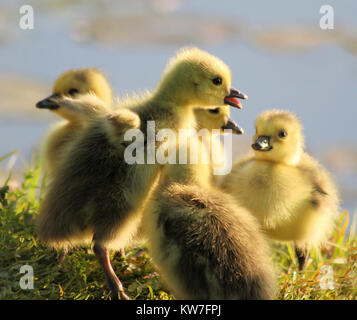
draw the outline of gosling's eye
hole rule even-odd
[[[279,137],[281,138],[285,138],[287,136],[287,132],[285,131],[280,131],[278,134]]]
[[[217,86],[222,84],[222,78],[221,77],[217,77],[213,79],[212,80],[213,84]]]
[[[77,89],[73,88],[68,91],[69,95],[72,95],[70,96],[78,94],[79,92]]]
[[[209,109],[209,112],[213,114],[219,114],[219,110],[220,112],[219,108],[214,108],[216,109]]]

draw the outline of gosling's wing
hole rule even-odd
[[[312,185],[311,202],[314,207],[320,207],[323,202],[337,203],[338,201],[337,191],[335,186],[329,174],[326,169],[319,164],[315,159],[308,154],[304,153],[301,158],[300,165],[299,163],[298,167],[306,177],[307,176]]]
[[[118,133],[118,131],[124,133],[128,129],[140,128],[141,120],[140,122],[140,117],[135,113],[125,108],[121,108],[112,113],[107,117],[110,122],[115,128]]]
[[[313,186],[314,188],[311,197],[311,204],[315,207],[320,207],[321,204],[325,199],[328,195],[329,194],[325,192],[318,183],[319,182],[313,182]]]

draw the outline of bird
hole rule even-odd
[[[234,121],[230,117],[230,109],[227,105],[222,107],[210,108],[209,109],[201,108],[194,109],[194,114],[196,122],[195,129],[202,139],[201,143],[204,145],[203,149],[206,154],[203,158],[209,163],[211,182],[217,186],[222,179],[220,175],[215,175],[214,168],[224,165],[224,149],[220,140],[219,139],[219,135],[226,134],[226,129],[230,130],[234,134],[239,135],[244,133],[244,130]],[[147,240],[144,235],[144,226],[139,226],[135,240],[136,243],[145,243]]]
[[[91,211],[102,205],[103,200],[107,201],[103,208],[103,212],[112,208],[111,200],[114,204],[116,199],[104,192],[108,191],[100,189],[101,184],[110,184],[115,178],[116,172],[104,169],[107,167],[112,168],[112,163],[122,161],[122,156],[126,147],[124,136],[127,130],[141,127],[138,115],[127,109],[111,110],[103,101],[93,94],[84,94],[74,98],[66,96],[57,96],[41,101],[43,105],[59,112],[75,112],[77,117],[87,124],[80,131],[78,127],[76,138],[62,155],[47,189],[41,205],[37,223],[40,240],[54,248],[67,250],[73,246],[90,244],[93,237],[93,225],[98,224],[97,219],[103,224],[107,223],[102,217],[93,215]],[[94,249],[107,277],[109,288],[114,286],[124,299],[130,299],[125,293],[120,282],[115,278],[115,274],[110,262],[109,252],[96,245]],[[82,156],[85,151],[97,155],[88,157]],[[88,179],[87,174],[91,177],[96,175],[96,179]],[[87,196],[93,196],[92,200]]]
[[[90,93],[94,94],[104,102],[109,107],[112,103],[112,90],[104,74],[96,68],[84,68],[82,69],[72,69],[62,73],[55,81],[53,85],[51,97],[38,102],[35,107],[42,109],[47,109],[60,117],[64,120],[55,124],[46,135],[42,147],[42,151],[45,162],[45,166],[49,174],[52,172],[58,162],[59,157],[74,140],[74,136],[80,132],[79,129],[88,122],[80,120],[84,119],[77,114],[76,110],[67,108],[51,109],[51,104],[47,103],[48,99],[60,96],[65,96],[74,97],[83,94]]]
[[[196,126],[197,131],[204,129],[208,129],[209,131],[214,130],[219,130],[221,134],[224,134],[224,129],[231,129],[233,133],[239,135],[244,133],[244,130],[236,123],[230,118],[230,109],[227,105],[222,107],[210,108],[211,109],[198,108],[194,110],[194,113],[197,125]]]
[[[274,268],[270,259],[266,241],[261,231],[258,221],[243,207],[236,204],[234,198],[215,187],[211,182],[209,177],[211,173],[208,167],[199,163],[195,164],[173,164],[165,166],[161,175],[159,185],[152,195],[143,218],[143,231],[147,239],[149,254],[160,274],[170,290],[177,299],[201,300],[214,299],[247,300],[273,299],[276,291],[276,282]]]
[[[230,118],[230,109],[227,105],[222,107],[220,107],[209,109],[205,109],[199,108],[194,110],[196,122],[196,130],[202,133],[202,139],[206,149],[210,155],[209,159],[212,172],[211,176],[213,184],[218,186],[223,182],[224,173],[230,168],[225,168],[228,156],[225,152],[224,147],[219,136],[226,134],[226,130],[232,130],[231,132],[236,135],[241,135],[245,132],[237,123]]]
[[[128,298],[119,279],[114,272],[110,263],[108,251],[125,248],[135,234],[141,220],[142,213],[149,197],[156,185],[163,165],[150,159],[150,152],[154,150],[154,154],[161,144],[151,140],[160,129],[167,128],[177,132],[181,129],[194,127],[194,108],[229,105],[241,109],[240,99],[246,99],[246,95],[231,87],[231,72],[227,65],[218,58],[195,47],[181,49],[169,62],[158,85],[153,91],[142,98],[126,99],[119,103],[118,111],[124,107],[138,115],[140,122],[139,132],[144,137],[142,147],[133,150],[136,156],[145,155],[146,162],[142,164],[137,162],[129,163],[126,153],[130,144],[124,150],[113,147],[113,136],[105,118],[100,117],[84,130],[81,136],[66,154],[61,165],[57,169],[40,208],[39,217],[46,216],[48,222],[39,224],[39,235],[41,240],[51,246],[65,249],[77,245],[93,243],[94,251],[105,273],[107,282],[114,298]],[[153,121],[155,126],[151,127]]]
[[[238,160],[233,166],[231,173],[226,176],[222,185],[222,190],[234,196],[237,201],[248,209],[260,222],[264,231],[269,238],[279,241],[294,241],[299,270],[303,270],[307,262],[310,248],[324,242],[328,237],[333,229],[335,219],[339,209],[339,197],[337,188],[329,172],[304,150],[304,143],[303,128],[297,116],[289,111],[281,110],[269,110],[259,115],[256,120],[256,133],[254,137],[252,147],[254,152]]]

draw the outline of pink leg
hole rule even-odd
[[[108,286],[112,293],[114,299],[118,299],[118,295],[119,296],[123,299],[128,300],[130,300],[129,295],[128,297],[125,293],[121,282],[115,273],[111,264],[108,250],[97,243],[95,243],[93,248],[96,256],[99,262],[102,267],[105,274]]]

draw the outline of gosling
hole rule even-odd
[[[68,248],[74,245],[80,245],[94,242],[94,251],[103,268],[113,296],[127,298],[119,278],[115,275],[108,258],[108,249],[120,250],[125,247],[135,233],[141,220],[141,214],[160,174],[163,165],[157,163],[129,164],[125,161],[123,151],[112,147],[112,133],[106,124],[88,128],[66,156],[56,173],[40,211],[39,235],[43,241],[57,248]],[[219,59],[208,53],[195,48],[181,50],[169,63],[157,88],[141,100],[125,101],[121,103],[140,117],[140,127],[146,142],[143,149],[138,149],[136,153],[142,152],[146,155],[152,142],[146,133],[148,128],[152,137],[157,133],[147,126],[149,120],[155,121],[155,131],[166,127],[176,131],[183,128],[191,129],[195,126],[193,108],[229,105],[240,108],[241,104],[237,98],[246,99],[245,95],[231,88],[231,74],[229,68]],[[156,149],[160,147],[160,143],[156,143]]]
[[[51,179],[43,201],[41,205],[37,223],[40,240],[57,249],[63,248],[65,253],[71,246],[82,245],[88,245],[92,242],[94,225],[108,223],[100,216],[96,216],[90,211],[102,207],[103,212],[109,211],[109,218],[116,200],[113,194],[106,194],[107,189],[102,189],[100,185],[110,184],[118,173],[110,170],[114,162],[120,162],[126,146],[124,136],[127,130],[140,127],[140,119],[135,113],[123,108],[112,112],[96,95],[88,94],[72,98],[64,96],[53,97],[45,101],[49,108],[68,110],[65,112],[75,112],[82,122],[86,122],[86,129],[77,130],[77,137],[63,155]],[[116,276],[110,262],[109,251],[103,249],[100,245],[95,244],[94,251],[105,273],[109,288],[120,294],[122,298],[128,299],[119,280]],[[97,155],[94,157],[82,155],[86,152]],[[87,179],[96,172],[96,179]],[[88,206],[83,209],[82,204]],[[117,187],[113,184],[113,190]],[[87,198],[92,194],[93,198]],[[108,166],[109,170],[105,170]]]
[[[149,253],[163,278],[177,299],[272,299],[275,294],[275,277],[273,267],[269,257],[266,242],[261,232],[258,222],[245,208],[237,205],[231,196],[213,187],[210,182],[210,171],[208,167],[199,163],[184,165],[166,165],[160,179],[159,187],[153,196],[143,217],[144,232],[148,240]]]
[[[99,70],[92,68],[76,69],[69,70],[61,74],[56,80],[53,86],[52,92],[52,96],[37,103],[36,107],[42,109],[47,109],[59,116],[65,120],[58,123],[52,127],[45,137],[42,150],[45,161],[45,167],[50,174],[58,163],[60,158],[67,148],[75,138],[79,131],[88,121],[82,121],[83,117],[77,114],[75,108],[52,108],[51,98],[66,96],[71,97],[77,97],[82,94],[93,93],[104,102],[109,107],[112,103],[112,95],[110,86],[105,77]]]
[[[243,134],[244,130],[230,118],[230,108],[228,106],[206,109],[200,108],[194,110],[194,113],[196,121],[196,130],[202,139],[202,148],[207,154],[203,156],[207,163],[209,161],[211,181],[217,187],[222,176],[215,175],[213,169],[224,164],[224,149],[220,141],[217,136],[221,134],[226,134],[226,130],[232,130],[231,132],[238,135]],[[136,242],[142,243],[148,240],[144,236],[144,227],[140,226],[135,238]],[[218,158],[218,160],[213,161],[213,158]],[[202,130],[204,130],[201,136]],[[199,149],[200,144],[198,146]]]
[[[302,127],[297,117],[291,113],[286,111],[273,110],[261,114],[256,121],[256,132],[252,146],[255,153],[236,162],[230,174],[226,177],[222,186],[223,190],[233,195],[238,202],[247,208],[259,221],[268,237],[281,241],[294,241],[300,271],[304,268],[308,258],[309,250],[312,245],[318,245],[328,238],[333,228],[334,220],[338,213],[339,201],[337,190],[328,172],[313,158],[304,151],[304,138],[302,132]]]
[[[196,128],[199,133],[202,133],[202,138],[205,148],[209,153],[209,158],[212,174],[211,174],[213,185],[218,186],[223,182],[225,167],[227,160],[227,156],[221,141],[221,135],[225,135],[227,129],[236,135],[240,135],[244,133],[244,130],[230,118],[230,109],[227,105],[222,107],[207,109],[195,109],[195,117],[197,124]]]

